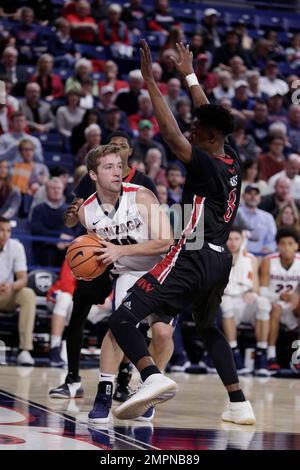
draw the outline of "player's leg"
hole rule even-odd
[[[268,358],[268,369],[271,374],[277,374],[280,370],[280,366],[278,363],[276,355],[276,344],[279,332],[280,324],[280,320],[282,312],[282,306],[279,304],[273,304],[271,309],[270,316],[269,334],[268,341],[267,360]]]
[[[244,312],[247,307],[244,301],[240,298],[234,298],[227,295],[223,295],[221,306],[222,312],[222,321],[223,331],[226,338],[232,350],[237,371],[239,375],[244,375],[249,373],[250,371],[245,367],[243,358],[238,347],[237,338],[237,326],[241,321],[243,317]]]
[[[62,337],[66,324],[67,315],[70,308],[72,308],[72,295],[67,292],[58,291],[56,295],[56,302],[53,309],[51,321],[50,351],[50,365],[54,367],[62,367],[65,365],[65,361],[61,358],[60,351],[61,347]]]
[[[267,357],[268,337],[269,333],[270,319],[271,303],[265,298],[258,295],[254,304],[255,306],[256,321],[255,319],[256,346],[255,357],[254,369],[255,375],[260,376],[269,376]]]
[[[294,351],[292,355],[291,363],[290,364],[291,368],[296,374],[300,374],[300,300],[296,308],[293,312],[297,321],[298,339],[298,341],[292,346],[296,346],[292,349],[294,349]]]
[[[116,380],[116,386],[115,391],[112,399],[117,401],[122,402],[126,401],[130,393],[129,384],[132,377],[132,366],[130,361],[124,354],[122,360],[120,364],[118,374]]]
[[[174,347],[173,338],[173,334],[174,328],[172,324],[161,322],[163,321],[157,321],[151,325],[152,339],[149,347],[149,351],[155,362],[159,370],[163,372],[173,353]]]

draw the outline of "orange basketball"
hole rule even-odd
[[[95,249],[101,247],[101,238],[94,234],[86,234],[75,239],[69,246],[66,254],[66,258],[69,266],[76,278],[93,279],[99,276],[107,269],[107,265],[103,264],[97,260],[97,255],[93,254]]]

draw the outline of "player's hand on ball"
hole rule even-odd
[[[102,247],[95,250],[94,251],[95,254],[100,256],[97,256],[97,260],[103,263],[108,265],[113,263],[119,259],[123,254],[122,253],[122,246],[116,245],[110,242],[104,241],[104,239],[101,243]]]
[[[155,82],[154,77],[152,69],[152,60],[150,48],[144,39],[142,39],[141,42],[140,54],[141,56],[141,72],[145,82]]]
[[[182,43],[177,43],[176,46],[178,54],[178,58],[176,58],[172,56],[171,59],[177,70],[179,72],[184,76],[190,75],[190,74],[194,73],[193,64],[193,54],[189,49],[189,45],[183,46],[185,45],[181,42]]]

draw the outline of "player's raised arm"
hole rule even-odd
[[[153,107],[155,116],[158,122],[161,134],[163,138],[180,160],[186,163],[190,163],[192,156],[192,149],[191,145],[181,132],[177,123],[170,109],[155,82],[152,70],[152,62],[151,53],[146,41],[142,40],[142,46],[140,50],[141,56],[141,71],[145,82],[147,86]]]
[[[171,57],[171,59],[175,66],[177,70],[186,80],[189,87],[193,102],[194,107],[199,107],[206,104],[209,104],[209,101],[198,81],[193,68],[193,53],[189,49],[189,45],[184,46],[183,42],[176,45],[178,53],[178,59]]]

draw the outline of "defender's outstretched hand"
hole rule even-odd
[[[178,59],[172,56],[171,59],[175,66],[178,72],[179,72],[184,76],[190,75],[190,74],[194,73],[193,64],[193,54],[189,49],[189,45],[185,45],[181,42],[182,43],[177,43],[176,46],[178,53]]]
[[[141,70],[143,78],[146,83],[152,81],[154,81],[154,78],[152,70],[152,60],[150,48],[144,39],[142,39],[141,42],[140,54],[141,56]]]

